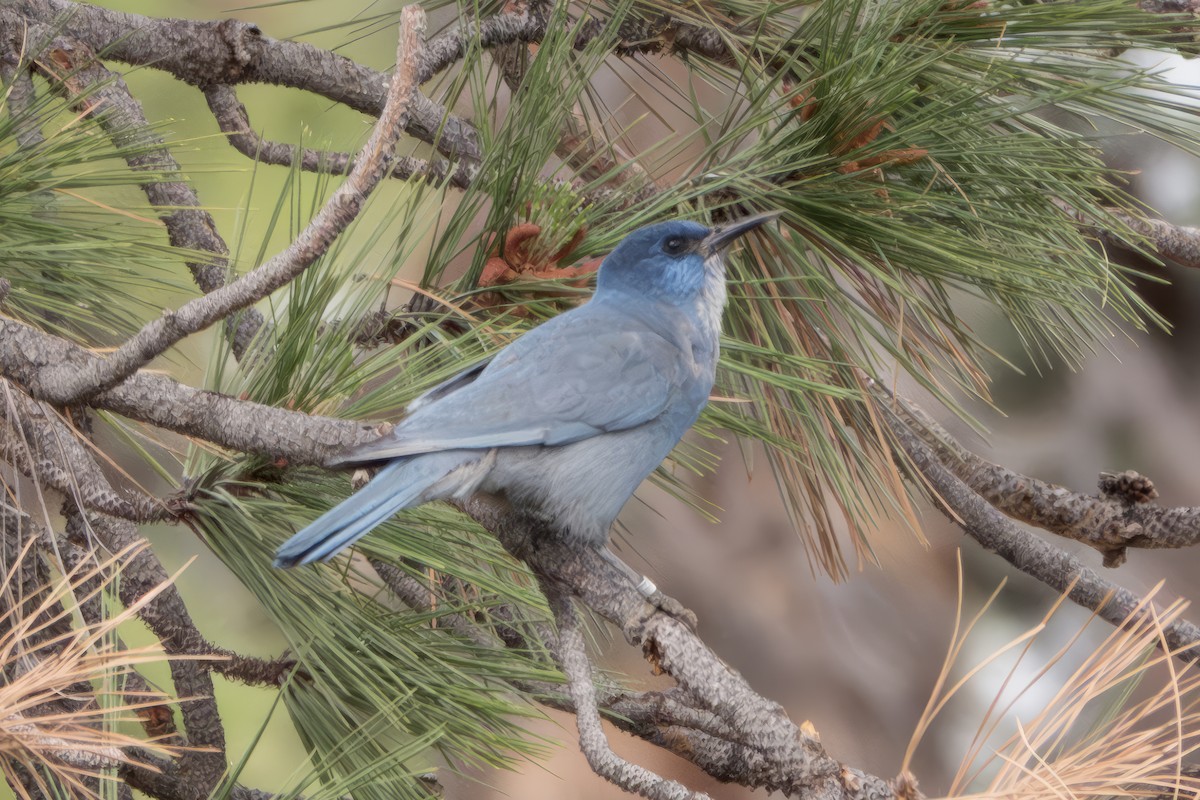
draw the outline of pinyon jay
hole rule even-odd
[[[490,359],[427,391],[407,405],[407,414],[388,435],[338,455],[329,466],[383,465],[368,485],[290,538],[277,552],[275,564],[283,568],[329,559],[400,510],[439,499],[464,499],[478,491],[503,495],[514,508],[548,521],[569,543],[594,547],[628,575],[632,572],[607,549],[609,528],[637,487],[655,469],[697,419],[714,384],[725,290],[724,250],[733,240],[777,216],[763,213],[712,229],[691,221],[670,221],[643,227],[628,235],[600,264],[594,298],[520,336]],[[655,587],[643,578],[640,589],[648,595]]]

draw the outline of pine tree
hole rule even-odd
[[[916,385],[951,415],[982,399],[1001,361],[987,339],[960,319],[964,303],[986,303],[1019,335],[1031,364],[1074,366],[1116,332],[1170,326],[1139,294],[1137,281],[1159,279],[1110,258],[1112,248],[1195,264],[1192,232],[1153,219],[1102,157],[1110,140],[1145,133],[1192,153],[1200,148],[1193,96],[1121,56],[1131,49],[1191,55],[1197,23],[1189,4],[1124,0],[1033,2],[942,0],[423,2],[424,13],[376,9],[365,19],[329,3],[329,29],[345,39],[402,32],[391,77],[327,49],[270,37],[244,22],[145,18],[66,0],[12,0],[0,7],[0,326],[5,594],[1,662],[7,687],[54,662],[62,642],[19,622],[43,612],[89,631],[133,610],[156,635],[169,659],[179,722],[132,669],[143,652],[64,676],[71,703],[41,693],[1,717],[19,716],[45,738],[63,718],[101,735],[128,711],[170,747],[149,751],[113,734],[114,757],[81,761],[78,748],[0,749],[13,790],[24,796],[125,796],[129,785],[157,798],[262,797],[239,782],[243,762],[227,753],[210,673],[275,688],[312,761],[283,797],[424,798],[437,789],[422,772],[432,758],[466,770],[515,767],[547,750],[524,724],[546,707],[576,711],[588,761],[609,780],[650,797],[691,797],[690,791],[611,756],[589,703],[627,731],[679,754],[722,781],[827,797],[920,796],[909,776],[890,782],[832,760],[815,735],[728,671],[688,626],[690,611],[630,617],[630,597],[563,548],[528,548],[529,531],[480,503],[424,506],[396,517],[331,566],[281,572],[270,565],[279,543],[352,492],[351,479],[318,466],[336,449],[371,438],[415,396],[496,351],[522,331],[585,299],[599,259],[634,228],[675,216],[714,224],[763,210],[783,213],[731,259],[719,386],[695,431],[652,478],[661,487],[712,514],[693,477],[723,469],[706,444],[726,436],[761,446],[815,570],[841,579],[851,563],[871,560],[877,521],[900,517],[921,537],[915,508],[932,498],[985,544],[1086,606],[1099,608],[1109,587],[1048,544],[1036,551],[1000,513],[1087,542],[1117,564],[1127,548],[1194,544],[1191,509],[1157,509],[1151,484],[1135,474],[1115,475],[1099,497],[1069,496],[977,458],[890,386]],[[257,600],[291,645],[274,661],[234,654],[203,638],[138,526],[160,523],[192,530]],[[358,155],[262,139],[238,92],[252,82],[293,87],[381,120]],[[1196,792],[1195,776],[1163,751],[1189,752],[1200,729],[1187,708],[1174,727],[1156,728],[1157,762],[1140,772],[1132,764],[1057,750],[1072,791],[1098,795]],[[660,694],[590,672],[570,594],[639,644],[682,688]],[[217,153],[224,167],[285,176],[256,228],[219,226],[207,209],[239,207],[240,196],[198,196],[173,151]],[[1135,631],[1112,645],[1091,686],[1115,686],[1138,669],[1124,659],[1158,643],[1186,662],[1199,633],[1172,608],[1146,629],[1143,600],[1125,591],[1100,614]],[[121,73],[149,68],[202,95],[224,136],[181,141],[147,112]],[[154,473],[174,491],[153,497],[132,477]],[[1013,774],[1008,789],[1029,795],[1050,792]],[[30,606],[24,595],[49,590],[54,609]],[[424,267],[415,285],[395,276],[413,263]],[[1037,730],[1052,741],[1067,711]]]

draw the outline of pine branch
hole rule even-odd
[[[1046,543],[1015,525],[944,466],[933,449],[885,402],[877,405],[889,429],[912,464],[935,493],[940,510],[986,549],[999,555],[1019,570],[1035,578],[1118,627],[1134,613],[1146,613],[1143,600],[1132,592],[1104,580],[1074,557]],[[1180,618],[1164,628],[1165,646],[1184,661],[1200,661],[1200,627]]]
[[[73,430],[48,405],[34,401],[6,380],[0,380],[0,457],[15,465],[19,470],[44,486],[59,491],[87,509],[138,522],[162,521],[174,516],[165,504],[149,495],[134,492],[124,496],[114,491],[107,480],[95,480],[96,473],[87,468],[93,457]]]
[[[738,673],[720,660],[703,642],[687,622],[650,605],[628,579],[594,549],[566,546],[553,528],[553,521],[530,517],[489,498],[477,496],[462,504],[463,509],[499,539],[506,549],[531,567],[541,582],[565,589],[618,627],[631,644],[641,646],[647,659],[658,669],[670,675],[703,708],[715,714],[735,731],[772,766],[766,779],[760,786],[785,793],[844,800],[895,797],[889,782],[837,762],[825,752],[816,737],[798,728],[779,705],[757,694]]]
[[[1084,495],[984,460],[961,445],[923,411],[904,398],[898,398],[898,409],[910,419],[909,430],[920,436],[945,466],[978,495],[1007,516],[1067,538],[1082,542],[1104,554],[1104,566],[1115,567],[1124,562],[1127,548],[1177,549],[1200,544],[1200,507],[1163,508],[1150,503],[1157,493],[1148,479],[1135,473],[1101,474],[1101,494],[1097,496]]]
[[[131,170],[165,176],[180,174],[181,169],[160,136],[153,132],[139,102],[133,97],[121,76],[106,69],[87,45],[64,37],[54,37],[50,26],[30,25],[27,35],[32,41],[44,43],[36,63],[54,88],[66,97],[78,111],[94,115],[117,149],[127,152],[126,160]],[[204,261],[186,260],[185,264],[202,291],[208,293],[224,286],[229,268],[229,250],[212,217],[202,206],[196,192],[184,180],[152,180],[140,184],[151,206],[158,209],[172,245],[185,250],[212,254]],[[229,319],[229,331],[235,355],[242,356],[263,320],[260,312],[249,310],[235,319]],[[0,28],[8,38],[22,31],[10,12],[0,15]]]
[[[269,39],[256,26],[235,20],[209,21],[162,19],[114,11],[69,0],[19,0],[11,4],[14,10],[46,25],[61,19],[62,34],[86,44],[94,51],[125,63],[165,71],[186,83],[199,87],[261,83],[305,90],[364,113],[379,117],[384,107],[389,83],[386,75],[337,55],[300,42]],[[478,161],[481,157],[477,130],[419,92],[413,94],[405,123],[408,133],[436,147],[445,156]]]
[[[412,12],[402,16],[401,34],[397,49],[397,71],[392,80],[383,112],[347,179],[289,247],[264,264],[231,283],[214,290],[151,322],[102,361],[93,361],[90,368],[81,372],[64,368],[54,381],[61,391],[53,400],[57,405],[67,405],[114,386],[183,338],[252,305],[295,278],[324,254],[332,243],[360,213],[373,189],[388,171],[395,143],[405,125],[416,88],[414,77],[420,58],[424,21],[421,9],[414,7]]]
[[[1190,268],[1200,268],[1200,229],[1173,224],[1164,220],[1143,216],[1136,216],[1122,209],[1110,207],[1103,210],[1128,230],[1123,231],[1100,225],[1094,220],[1063,203],[1058,205],[1073,216],[1104,244],[1123,250],[1139,254],[1146,245],[1154,253],[1162,258]]]

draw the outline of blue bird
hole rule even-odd
[[[285,542],[276,553],[275,566],[288,567],[329,559],[402,509],[441,499],[464,499],[478,491],[503,495],[514,508],[551,521],[569,544],[592,546],[637,583],[637,576],[607,548],[609,528],[641,482],[656,468],[698,418],[714,383],[725,290],[724,250],[734,239],[778,216],[764,213],[712,229],[691,221],[667,221],[631,232],[601,263],[593,299],[523,334],[490,359],[427,391],[407,405],[405,418],[387,435],[339,455],[328,466],[384,465],[368,485]],[[648,596],[655,588],[644,578],[639,588]]]

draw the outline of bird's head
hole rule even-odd
[[[696,300],[715,281],[724,281],[724,255],[728,245],[745,233],[776,217],[779,213],[767,213],[744,218],[716,228],[710,228],[692,221],[674,220],[646,226],[631,233],[603,260],[598,273],[598,291],[629,293],[662,301],[680,303]]]

